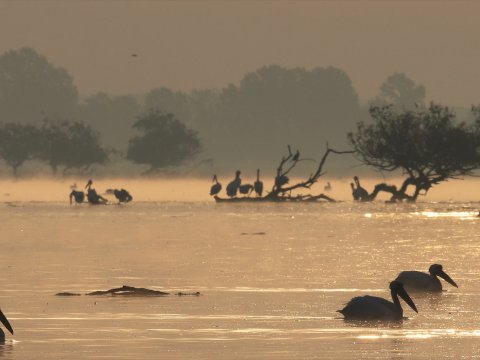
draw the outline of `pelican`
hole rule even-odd
[[[72,191],[69,195],[70,203],[71,206],[74,198],[76,203],[81,203],[84,201],[85,195],[83,191],[79,191],[73,190]]]
[[[241,174],[240,170],[237,170],[235,176],[234,180],[231,181],[227,186],[226,191],[228,196],[231,197],[232,197],[236,196],[237,192],[238,191],[241,184],[241,180],[240,175]]]
[[[89,203],[96,205],[100,204],[104,204],[108,201],[107,200],[101,196],[97,194],[96,190],[91,187],[93,183],[94,182],[90,179],[85,187],[86,190],[87,188],[87,199]]]
[[[344,315],[345,320],[403,320],[403,311],[398,296],[400,296],[414,311],[418,313],[418,311],[414,303],[405,290],[401,282],[394,280],[389,285],[393,302],[391,302],[383,298],[366,295],[366,296],[352,298],[342,310],[337,311]]]
[[[404,271],[400,273],[397,277],[396,281],[401,281],[409,291],[426,292],[442,292],[442,284],[438,277],[440,277],[449,283],[453,286],[458,288],[458,285],[443,270],[442,265],[438,264],[432,264],[429,269],[429,274],[423,272],[417,271]]]
[[[355,187],[354,183],[350,183],[350,184],[352,191],[352,195],[354,200],[357,201],[359,200],[359,198],[357,190]]]
[[[330,182],[326,182],[328,183],[324,186],[324,191],[330,191],[332,188]]]
[[[119,189],[114,189],[113,192],[114,196],[117,198],[120,203],[125,202],[129,202],[133,200],[133,198],[129,193],[128,191],[122,188],[123,189],[117,190]]]
[[[0,321],[11,334],[13,335],[14,333],[13,329],[9,322],[1,310],[0,311]],[[5,341],[5,334],[1,328],[0,330],[0,343],[4,343]]]
[[[285,175],[277,175],[277,177],[275,179],[275,184],[277,188],[281,188],[281,186],[288,184],[289,180],[289,178]]]
[[[297,162],[299,160],[300,154],[298,149],[294,155],[291,160],[294,162]]]
[[[255,194],[256,192],[257,196],[261,197],[263,192],[263,183],[259,178],[260,169],[257,169],[257,180],[255,181],[253,187],[254,185]]]
[[[358,198],[358,200],[363,201],[367,200],[369,196],[368,191],[361,187],[360,182],[358,176],[354,176],[354,181],[356,185],[356,190]]]
[[[222,187],[221,183],[219,183],[216,175],[214,175],[212,180],[214,183],[211,187],[210,191],[210,195],[214,196],[218,194],[221,191]]]
[[[243,184],[239,186],[239,192],[244,195],[250,195],[250,193],[254,190],[254,186],[250,184]]]

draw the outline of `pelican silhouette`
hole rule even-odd
[[[330,191],[332,188],[330,182],[326,182],[328,183],[324,186],[324,191]]]
[[[277,188],[281,188],[281,186],[288,184],[289,180],[289,178],[285,175],[277,175],[275,179],[275,184]]]
[[[117,198],[120,203],[125,202],[129,202],[133,200],[133,198],[128,191],[122,188],[123,189],[117,190],[119,189],[114,189],[113,192],[114,196]]]
[[[438,264],[432,264],[429,269],[429,273],[422,272],[418,271],[403,271],[398,275],[396,280],[402,282],[406,288],[410,291],[425,292],[442,292],[442,284],[438,277],[440,277],[446,281],[453,286],[458,288],[458,285],[443,270],[442,265]]]
[[[85,187],[86,190],[87,188],[87,199],[90,204],[98,205],[99,204],[104,204],[108,201],[107,200],[101,196],[97,194],[96,190],[92,188],[93,181],[90,179],[87,183]]]
[[[337,311],[343,314],[346,320],[403,320],[403,311],[398,296],[400,296],[414,311],[418,313],[418,311],[414,303],[405,290],[403,284],[398,281],[392,281],[389,286],[393,302],[391,302],[383,298],[366,295],[367,296],[356,297],[352,298],[344,308]]]
[[[13,335],[14,333],[13,329],[9,322],[1,310],[0,311],[0,321],[11,334]],[[5,341],[5,334],[1,328],[0,330],[0,343],[4,343]]]
[[[79,191],[73,190],[72,191],[69,195],[70,203],[71,206],[74,198],[75,200],[75,202],[78,203],[83,203],[85,197],[85,193],[83,191]]]
[[[235,176],[234,180],[233,180],[227,185],[226,190],[227,194],[229,197],[233,197],[236,196],[237,192],[238,191],[241,184],[241,180],[240,175],[241,174],[240,170],[237,170]]]
[[[360,182],[358,176],[354,176],[354,181],[356,185],[356,191],[358,198],[358,200],[363,201],[369,200],[368,199],[369,195],[367,190],[365,190],[362,186],[361,188]]]
[[[257,196],[261,197],[263,192],[263,182],[259,180],[260,169],[257,169],[257,178],[255,182],[254,183],[254,189]]]
[[[250,195],[250,193],[254,190],[254,186],[250,184],[241,184],[239,187],[239,192],[244,195]]]
[[[214,183],[211,187],[210,191],[210,195],[214,196],[218,194],[221,191],[222,187],[221,183],[219,183],[216,175],[214,175],[212,180]]]
[[[350,184],[352,191],[352,195],[354,200],[357,201],[359,200],[359,196],[356,188],[355,187],[354,183],[350,183]]]

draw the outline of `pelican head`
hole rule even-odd
[[[215,175],[213,175],[212,183],[213,182],[218,182],[217,179],[216,173]]]
[[[414,311],[418,313],[416,306],[404,288],[404,284],[400,282],[395,280],[390,283],[389,287],[391,291],[392,298],[395,299],[397,295],[401,297]]]
[[[240,176],[241,172],[240,170],[237,170],[235,174],[235,178],[237,178],[237,180]]]
[[[85,187],[85,189],[89,187],[93,184],[93,181],[90,179],[89,179]]]
[[[435,277],[436,276],[440,277],[446,281],[453,286],[458,288],[458,286],[452,278],[451,280],[451,277],[443,271],[443,266],[439,264],[434,264],[430,266],[429,271],[430,274]]]

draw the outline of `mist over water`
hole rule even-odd
[[[101,194],[105,194],[106,189],[125,188],[133,195],[135,202],[142,201],[177,201],[184,202],[199,201],[212,202],[209,192],[212,179],[200,178],[173,177],[157,178],[103,178],[94,179],[93,187]],[[24,202],[35,201],[68,203],[68,195],[75,184],[77,190],[84,190],[88,177],[65,178],[57,179],[36,177],[36,178],[14,180],[0,179],[0,202],[8,202],[17,201]],[[476,179],[467,179],[465,180],[453,180],[433,187],[425,197],[419,197],[420,202],[427,201],[480,201],[480,197],[475,197],[480,186],[480,181]],[[351,201],[352,197],[349,183],[352,182],[352,178],[334,178],[322,177],[311,189],[310,194],[317,194],[324,193],[339,201]],[[399,186],[403,180],[398,178],[361,178],[362,187],[371,192],[377,183],[385,182]],[[229,176],[219,175],[219,180],[223,185],[222,191],[219,195],[226,198],[225,187],[233,178],[233,173]],[[272,174],[266,174],[262,179],[265,185],[265,191],[269,191],[273,185]],[[253,184],[256,175],[252,171],[241,178],[242,182]],[[380,201],[389,199],[388,194],[380,194],[378,198]],[[112,202],[116,202],[115,196],[106,194],[106,197]],[[327,192],[324,188],[328,181],[333,189]],[[291,178],[290,183],[305,180],[300,178]],[[309,193],[309,191],[301,190],[298,192]]]
[[[443,185],[416,204],[353,203],[349,198],[348,180],[331,180],[333,197],[345,201],[337,203],[287,204],[218,204],[208,198],[209,180],[169,180],[100,179],[93,184],[100,193],[108,188],[125,187],[134,196],[134,202],[118,206],[69,205],[67,197],[72,181],[33,180],[1,182],[0,219],[2,226],[0,261],[0,305],[15,329],[15,336],[7,335],[7,343],[0,347],[0,358],[11,359],[96,359],[285,359],[300,358],[337,359],[418,359],[471,357],[480,354],[479,342],[478,289],[480,242],[478,202],[464,202],[460,197],[471,195],[477,183],[469,180],[453,187],[460,192],[448,194],[449,183]],[[418,315],[404,305],[406,320],[402,323],[348,323],[336,312],[353,296],[368,294],[389,298],[388,283],[402,270],[427,270],[432,263],[440,263],[459,286],[458,290],[444,283],[444,293],[437,295],[410,294],[419,309]],[[117,287],[125,284],[167,291],[201,291],[200,297],[55,297],[56,292],[67,291],[80,293]],[[372,183],[365,179],[361,184],[368,188]]]

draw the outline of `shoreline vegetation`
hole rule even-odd
[[[0,55],[0,72],[11,80],[4,82],[0,79],[0,154],[0,173],[14,175],[19,178],[46,173],[94,178],[102,176],[147,176],[172,174],[179,176],[224,174],[234,167],[241,169],[252,167],[268,171],[272,160],[287,143],[302,149],[304,156],[318,161],[319,151],[327,141],[336,148],[346,149],[350,146],[347,136],[359,122],[367,124],[372,121],[371,106],[383,106],[390,103],[396,110],[411,110],[418,106],[428,108],[427,89],[402,73],[394,73],[387,77],[374,98],[361,102],[348,73],[336,67],[288,68],[276,65],[264,66],[245,74],[241,80],[218,89],[205,89],[182,92],[160,86],[140,95],[112,95],[101,92],[82,97],[67,69],[53,65],[45,56],[30,48],[10,49]],[[364,170],[358,168],[360,162],[352,157],[332,158],[328,176],[350,176],[353,167],[356,175],[364,176]],[[474,123],[479,114],[466,108],[453,108],[458,122]]]

